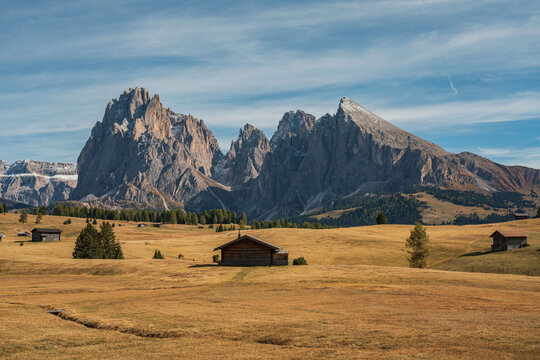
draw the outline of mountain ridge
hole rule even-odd
[[[203,121],[190,114],[177,113],[163,106],[157,94],[153,96],[143,87],[129,88],[107,104],[103,118],[95,124],[90,135],[77,160],[78,182],[69,198],[96,206],[113,207],[148,207],[162,209],[182,207],[196,211],[213,207],[245,211],[252,218],[272,218],[296,216],[311,211],[332,201],[356,195],[387,194],[404,191],[414,186],[434,186],[447,189],[493,192],[503,191],[522,192],[540,191],[540,170],[517,166],[505,166],[469,152],[452,154],[437,145],[399,128],[348,98],[341,98],[335,114],[326,114],[318,118],[301,110],[286,112],[280,120],[276,131],[269,140],[261,130],[249,124],[240,129],[237,139],[232,141],[228,152],[223,154],[215,137]]]

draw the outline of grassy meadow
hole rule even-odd
[[[20,242],[16,234],[20,229],[30,231],[34,226],[35,216],[29,215],[29,224],[20,225],[16,214],[0,215],[0,231],[7,235],[0,248],[0,358],[14,359],[133,358],[152,358],[311,359],[315,358],[362,359],[449,359],[535,359],[540,350],[540,218],[500,224],[461,226],[427,226],[432,248],[429,269],[408,269],[404,241],[412,226],[386,225],[324,230],[294,229],[270,229],[245,231],[289,250],[290,260],[301,255],[307,259],[309,266],[267,267],[219,267],[211,262],[213,248],[236,237],[238,232],[215,233],[212,229],[183,225],[140,228],[133,222],[114,229],[124,250],[125,260],[76,260],[71,257],[76,236],[85,225],[84,219],[71,218],[72,224],[63,226],[64,217],[45,216],[40,227],[57,227],[63,230],[62,241],[45,243]],[[489,235],[498,227],[517,227],[529,232],[529,247],[502,253],[488,254],[491,242]],[[154,249],[160,249],[166,260],[151,260]],[[49,309],[66,309],[61,317],[45,313]]]

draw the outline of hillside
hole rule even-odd
[[[63,225],[64,217],[45,216],[42,226],[60,227],[64,232],[62,241],[54,243],[25,243],[21,247],[15,234],[18,229],[31,229],[33,224],[19,225],[16,214],[0,215],[0,230],[9,236],[0,246],[0,310],[3,314],[0,329],[0,357],[8,359],[31,358],[184,358],[197,359],[222,358],[254,359],[371,358],[485,359],[502,358],[535,359],[538,350],[535,330],[540,324],[535,314],[540,310],[540,277],[534,276],[471,273],[410,269],[405,266],[403,240],[412,226],[390,225],[328,230],[270,229],[250,232],[290,250],[291,258],[305,255],[310,265],[301,267],[218,267],[210,262],[213,248],[231,239],[237,233],[220,233],[185,225],[165,225],[160,228],[138,228],[134,222],[115,228],[127,260],[75,260],[70,258],[75,236],[84,225],[84,219],[73,219],[72,225]],[[452,266],[458,271],[460,254],[485,251],[489,244],[487,236],[496,225],[427,227],[432,240],[434,267]],[[537,269],[538,257],[527,258],[540,244],[540,219],[510,223],[531,233],[531,247],[506,254],[529,254],[515,259]],[[165,254],[166,260],[152,260],[151,255],[157,247]],[[47,314],[44,309],[66,309],[62,318]],[[184,254],[185,260],[177,260],[178,253]]]

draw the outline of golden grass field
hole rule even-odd
[[[72,225],[63,225],[64,217],[45,216],[40,227],[60,227],[64,232],[61,242],[19,244],[16,231],[33,229],[35,216],[29,216],[30,224],[20,225],[16,214],[0,215],[0,231],[8,236],[0,245],[0,358],[15,359],[132,358],[239,359],[313,359],[328,358],[351,359],[506,359],[537,359],[540,352],[540,218],[508,223],[503,227],[519,227],[529,233],[530,247],[498,254],[486,254],[491,242],[488,237],[498,224],[466,226],[427,226],[433,248],[429,269],[407,269],[404,240],[412,226],[389,225],[323,230],[291,229],[273,229],[246,231],[289,250],[290,258],[305,256],[309,266],[267,267],[220,267],[211,263],[212,249],[237,236],[236,232],[215,233],[212,229],[181,225],[165,225],[160,228],[138,228],[134,222],[115,229],[124,251],[126,260],[76,260],[71,258],[75,238],[85,224],[83,219],[72,218]],[[63,318],[45,313],[46,309],[66,309]],[[164,252],[165,260],[151,260],[155,248]],[[185,256],[184,260],[176,259],[179,252]],[[484,271],[515,274],[480,273]]]

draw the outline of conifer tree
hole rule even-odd
[[[110,223],[108,222],[103,222],[100,227],[100,232],[99,236],[100,240],[100,244],[102,251],[102,259],[123,259],[123,253],[120,245],[116,239],[114,232]]]
[[[99,233],[92,224],[88,223],[86,227],[81,231],[77,238],[75,243],[75,247],[73,253],[73,258],[101,258],[101,256],[97,257],[96,256],[101,254],[100,248]]]
[[[27,211],[23,210],[20,215],[19,222],[24,225],[27,221],[28,219],[28,215]]]
[[[410,235],[406,240],[406,245],[409,256],[408,260],[411,268],[425,268],[427,264],[427,258],[430,250],[428,245],[429,237],[423,225],[417,222],[413,230],[411,230]]]
[[[238,222],[238,224],[245,226],[247,224],[248,220],[246,215],[245,212],[242,212]]]
[[[386,224],[387,222],[386,218],[384,214],[385,213],[379,212],[379,214],[377,216],[376,220],[377,224]]]
[[[35,223],[38,224],[40,224],[43,216],[42,213],[38,212]]]
[[[206,223],[206,218],[202,213],[199,218],[199,222],[201,225],[205,225]]]

